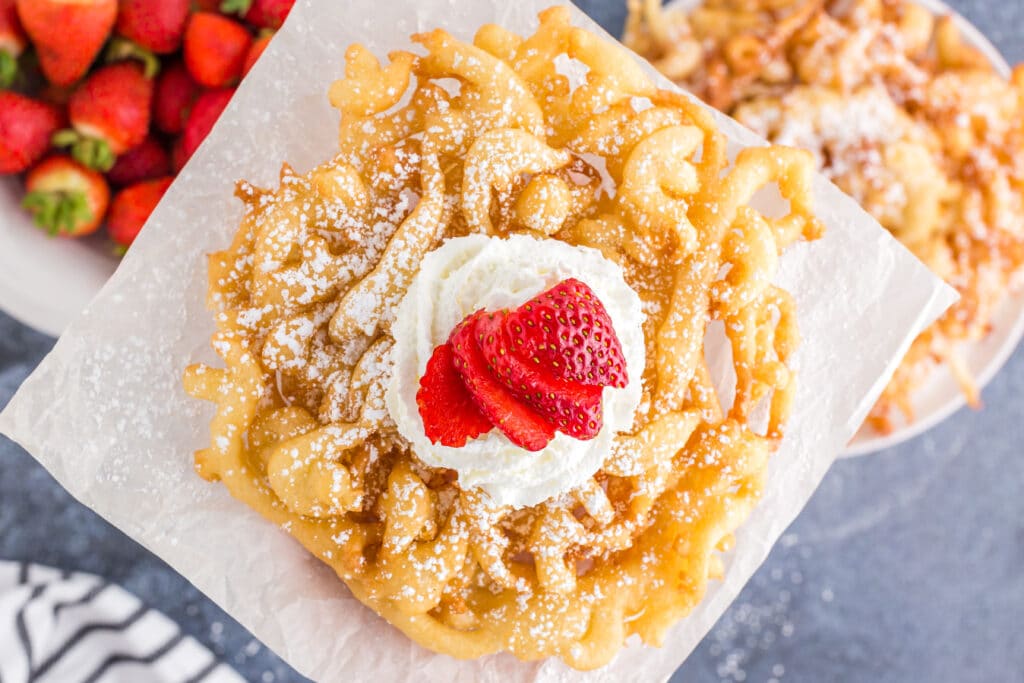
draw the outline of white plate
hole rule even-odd
[[[0,309],[27,325],[50,335],[59,336],[99,290],[116,268],[119,262],[110,243],[99,237],[85,240],[54,239],[34,226],[29,216],[20,206],[24,188],[16,178],[4,177],[0,179]]]

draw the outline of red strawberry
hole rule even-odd
[[[174,174],[180,173],[190,158],[185,152],[183,137],[178,137],[171,146],[171,163]]]
[[[55,132],[65,125],[65,119],[61,108],[8,91],[0,91],[0,175],[22,172],[41,159],[50,146],[50,141]]]
[[[243,69],[243,77],[248,74],[251,69],[260,58],[272,39],[274,34],[273,32],[266,32],[260,34],[252,44],[246,56],[245,63]]]
[[[124,247],[130,247],[173,181],[174,177],[165,177],[132,185],[116,195],[111,205],[107,221],[108,232],[116,243]]]
[[[246,22],[259,28],[280,29],[295,3],[295,0],[224,0],[220,6],[221,11],[228,14],[237,14],[243,17]]]
[[[540,451],[554,438],[555,428],[543,417],[521,402],[490,373],[484,356],[476,340],[474,332],[477,319],[485,314],[477,313],[464,320],[453,334],[450,341],[454,352],[454,364],[466,387],[482,413],[515,444],[529,451]]]
[[[0,88],[9,88],[14,81],[18,72],[18,59],[27,45],[27,39],[18,17],[15,0],[0,0]]]
[[[566,381],[555,377],[544,365],[527,360],[514,352],[506,324],[508,312],[485,313],[477,318],[475,325],[476,339],[491,372],[515,397],[543,416],[559,431],[580,440],[588,440],[597,436],[603,424],[602,409],[602,387]]]
[[[211,131],[217,121],[230,101],[234,93],[234,89],[223,89],[205,93],[198,98],[187,121],[182,139],[182,153],[186,161],[192,156]]]
[[[193,0],[192,7],[194,12],[219,12],[224,0]]]
[[[160,143],[152,137],[148,137],[138,146],[119,156],[114,166],[107,174],[108,180],[114,185],[122,187],[168,175],[171,171],[171,161],[167,152]]]
[[[234,84],[240,79],[247,54],[252,43],[252,38],[248,31],[241,24],[221,15],[205,12],[193,14],[186,29],[184,41],[184,58],[186,66],[197,83],[212,88],[218,88]]]
[[[85,74],[109,36],[117,15],[117,0],[16,0],[17,8],[22,25],[36,47],[42,71],[51,83],[63,86],[72,84]]]
[[[180,63],[174,63],[163,70],[157,81],[154,94],[153,115],[154,123],[161,131],[171,134],[178,134],[183,131],[193,106],[200,93],[200,87],[194,82],[184,65]]]
[[[141,144],[148,134],[151,104],[153,96],[153,82],[145,77],[141,66],[133,62],[123,62],[102,68],[91,75],[74,93],[69,103],[69,117],[74,131],[64,131],[55,136],[55,143],[61,146],[71,146],[74,159],[92,168],[105,171],[112,167],[116,157]]]
[[[492,429],[492,424],[479,410],[455,367],[453,347],[449,342],[436,348],[429,360],[416,397],[426,436],[433,443],[456,448],[464,446],[468,440],[474,439]]]
[[[119,0],[119,12],[116,28],[118,34],[157,54],[166,54],[176,51],[180,47],[190,12],[190,0]]]
[[[38,91],[37,96],[40,100],[60,108],[63,112],[66,108],[74,91],[65,87],[48,84]]]
[[[508,319],[509,331],[521,356],[551,369],[554,375],[566,380],[596,386],[626,387],[628,379],[622,348],[606,310],[592,290],[584,283],[573,278],[564,281],[528,302],[511,314]]]
[[[100,227],[109,202],[109,188],[101,175],[65,156],[53,156],[45,160],[30,171],[26,179],[26,195],[22,204],[33,216],[36,224],[53,235],[76,237],[93,233]]]

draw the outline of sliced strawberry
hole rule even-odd
[[[579,440],[588,440],[597,436],[603,424],[602,409],[602,387],[566,381],[552,375],[542,364],[529,361],[514,352],[506,327],[508,313],[487,313],[476,318],[475,329],[477,342],[487,362],[490,371],[517,399],[529,405],[559,431]]]
[[[184,42],[184,61],[190,73],[197,83],[210,88],[219,88],[235,84],[241,77],[246,57],[252,43],[252,37],[244,26],[222,15],[205,12],[201,12],[192,15],[186,30]]]
[[[176,135],[183,131],[194,104],[201,90],[182,63],[175,62],[162,70],[155,87],[152,118],[157,128],[166,133]]]
[[[426,435],[431,442],[458,448],[492,429],[492,424],[480,411],[455,368],[453,348],[449,342],[436,348],[428,362],[424,376],[420,379],[420,387],[416,398]]]
[[[259,28],[280,29],[294,5],[296,0],[224,0],[220,6],[221,11],[227,14],[236,14],[243,17],[246,22]]]
[[[27,46],[27,39],[18,17],[15,0],[0,0],[0,88],[9,88],[14,82],[18,73],[18,59]]]
[[[69,102],[69,119],[74,130],[59,133],[54,140],[57,145],[70,147],[73,158],[91,168],[106,171],[112,167],[117,156],[141,144],[148,134],[153,93],[153,82],[145,77],[143,67],[133,62],[123,62],[100,68],[76,89]]]
[[[165,54],[174,52],[180,47],[190,12],[190,0],[120,0],[116,30],[118,34],[157,54]]]
[[[64,156],[54,156],[45,160],[31,170],[26,178],[26,195],[22,204],[33,216],[36,224],[53,235],[76,237],[93,233],[99,228],[109,204],[109,189],[102,175]]]
[[[59,86],[71,85],[85,74],[108,38],[114,25],[118,9],[117,0],[17,0],[17,10],[22,25],[36,47],[41,68],[48,81]]]
[[[118,157],[117,161],[107,174],[108,180],[113,184],[122,187],[168,175],[171,170],[171,163],[168,153],[156,139],[148,137],[141,144]]]
[[[198,98],[187,121],[182,139],[182,148],[181,153],[187,162],[209,134],[234,95],[234,89],[222,89],[205,93]]]
[[[26,97],[10,91],[0,91],[0,175],[18,173],[24,171],[41,159],[49,148],[51,138],[65,123],[63,111],[58,107]]]
[[[511,313],[508,319],[508,329],[519,356],[551,369],[552,374],[565,380],[596,386],[625,387],[629,381],[620,342],[607,311],[589,286],[574,278],[570,278],[541,294]]]
[[[248,74],[251,69],[262,55],[262,54],[269,45],[274,34],[271,30],[257,37],[250,48],[246,56],[245,63],[243,69],[243,77]]]
[[[173,177],[165,177],[159,179],[138,183],[119,192],[111,204],[107,222],[107,229],[112,239],[119,245],[129,248],[173,181]]]
[[[477,342],[475,335],[476,320],[485,314],[481,312],[470,316],[457,327],[450,340],[454,350],[455,366],[465,385],[482,413],[515,444],[529,451],[541,451],[554,437],[555,429],[545,418],[517,399],[503,384],[493,377],[488,368],[486,360]]]

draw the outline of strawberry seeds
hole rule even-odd
[[[457,326],[447,342],[434,349],[416,397],[426,436],[434,443],[456,448],[496,427],[515,444],[531,452],[544,449],[558,431],[584,442],[597,436],[603,424],[601,399],[604,387],[625,388],[628,380],[622,348],[606,309],[588,285],[571,277],[512,311],[477,311]]]

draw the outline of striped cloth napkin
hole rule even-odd
[[[0,562],[0,683],[245,683],[240,676],[194,639],[183,634],[177,625],[164,615],[143,605],[137,597],[93,575],[63,572],[42,566]]]

